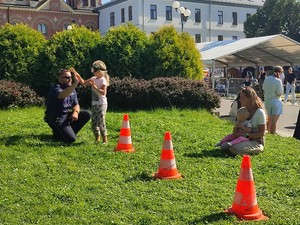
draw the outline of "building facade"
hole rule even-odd
[[[168,25],[173,25],[179,31],[187,32],[194,38],[196,43],[211,41],[218,41],[232,39],[238,39],[245,38],[243,31],[243,25],[247,18],[256,12],[259,7],[263,5],[265,0],[185,0],[179,1],[180,5],[186,9],[189,9],[191,14],[186,21],[181,15],[173,6],[174,0],[113,0],[95,9],[99,14],[99,30],[101,34],[105,34],[110,28],[128,22],[132,23],[148,34],[157,31],[161,26]]]
[[[27,0],[0,0],[0,27],[7,23],[14,24],[19,23],[23,23],[43,33],[47,39],[50,39],[55,33],[66,29],[75,23],[80,26],[85,26],[93,30],[98,30],[99,28],[98,19],[99,15],[94,9],[101,4],[101,0],[97,2],[94,0],[67,0],[66,2],[62,0],[37,0],[33,1]]]

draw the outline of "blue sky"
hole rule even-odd
[[[102,0],[102,4],[104,4],[110,1],[111,0]]]

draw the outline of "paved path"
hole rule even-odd
[[[296,125],[298,114],[300,109],[300,105],[298,104],[293,105],[290,103],[283,103],[283,113],[280,117],[277,126],[277,133],[282,136],[287,137],[291,137],[293,136]],[[219,112],[220,116],[225,116],[229,114],[230,108],[233,101],[232,99],[222,98],[221,99],[221,107],[216,109],[217,110],[214,111]]]

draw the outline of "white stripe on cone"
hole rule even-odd
[[[165,141],[163,146],[163,150],[173,150],[173,146],[172,142],[168,140],[169,141]]]
[[[128,128],[129,130],[130,126],[129,121],[123,121],[122,124],[122,128]]]
[[[163,168],[174,169],[176,168],[176,163],[175,159],[172,159],[168,160],[160,160],[159,168]]]
[[[131,136],[120,136],[119,139],[119,143],[122,144],[131,144],[132,140],[131,142]]]

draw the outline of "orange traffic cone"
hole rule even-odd
[[[115,151],[120,151],[131,152],[135,151],[135,150],[132,145],[131,134],[129,120],[129,118],[127,114],[124,114],[123,119],[122,126],[120,132],[118,143],[116,149],[115,147]]]
[[[181,178],[181,174],[177,171],[175,159],[175,155],[174,154],[172,140],[170,132],[165,132],[164,140],[164,144],[162,150],[158,172],[154,174],[154,177],[158,179],[177,179]]]
[[[240,219],[249,220],[265,220],[269,218],[262,214],[262,211],[259,209],[256,197],[256,192],[252,173],[250,157],[249,155],[244,155],[242,162],[240,172],[237,184],[233,203],[232,207],[225,211],[230,214],[233,214]]]

